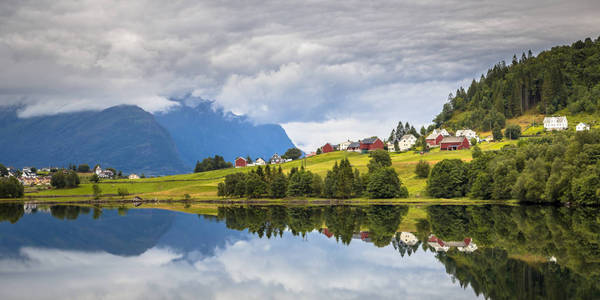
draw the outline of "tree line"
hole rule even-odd
[[[516,146],[508,145],[497,151],[482,151],[475,146],[472,153],[473,161],[467,162],[457,159],[445,159],[434,165],[429,175],[427,183],[427,191],[431,197],[447,198],[468,196],[475,199],[517,199],[523,202],[544,203],[567,203],[585,205],[600,205],[600,131],[593,130],[580,132],[563,132],[548,136],[520,140]]]
[[[268,197],[273,198],[296,197],[322,197],[336,199],[345,199],[357,197],[382,198],[393,198],[408,197],[408,191],[399,178],[396,172],[391,166],[391,159],[387,151],[379,150],[371,153],[367,173],[361,175],[358,169],[352,167],[347,158],[335,163],[332,169],[328,171],[324,179],[319,175],[311,172],[303,167],[297,168],[292,168],[288,174],[284,173],[281,168],[273,169],[268,165],[263,169],[261,166],[246,173],[240,172],[232,174],[226,176],[224,182],[218,184],[218,195],[222,197],[240,197],[255,198]]]
[[[198,161],[197,162],[194,171],[194,173],[203,172],[214,170],[224,169],[233,167],[233,164],[230,162],[226,162],[222,156],[216,155],[213,157],[209,157],[202,160],[202,162]]]
[[[578,41],[569,46],[557,46],[534,57],[530,51],[522,54],[519,60],[515,54],[510,65],[503,62],[498,63],[476,82],[475,78],[466,90],[462,87],[448,97],[448,102],[444,105],[441,113],[433,120],[437,128],[443,125],[455,129],[466,127],[486,131],[492,130],[496,127],[504,128],[506,119],[516,117],[531,109],[543,114],[552,114],[565,108],[572,113],[596,113],[600,108],[600,73],[596,70],[600,69],[600,37],[595,40],[587,38],[583,41]]]

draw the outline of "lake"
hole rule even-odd
[[[313,207],[257,206],[216,206],[200,214],[153,208],[58,206],[3,204],[0,208],[0,299],[441,299],[600,299],[600,210],[596,208],[566,208],[527,206],[320,206]]]

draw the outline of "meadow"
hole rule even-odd
[[[117,195],[120,188],[128,191],[128,195],[123,198],[130,199],[135,195],[145,199],[176,200],[217,200],[217,185],[224,180],[226,175],[238,172],[247,172],[257,167],[249,167],[247,168],[234,168],[203,172],[133,180],[126,179],[112,180],[103,180],[98,183],[103,198],[121,199]],[[419,160],[425,160],[432,164],[444,159],[460,159],[468,162],[472,159],[471,150],[447,151],[433,150],[422,154],[418,152],[391,153],[392,165],[398,173],[401,180],[407,186],[410,196],[404,202],[424,202],[435,201],[425,196],[426,179],[419,178],[414,174],[415,166]],[[284,172],[289,172],[291,168],[303,166],[307,169],[324,177],[336,162],[347,157],[354,168],[358,168],[361,173],[366,172],[370,155],[343,151],[336,151],[286,163],[280,165]],[[33,198],[38,199],[49,198],[53,201],[58,201],[76,198],[88,198],[93,196],[92,184],[84,181],[78,188],[64,189],[53,189],[37,191],[26,193],[25,198]],[[505,141],[501,142],[482,143],[478,146],[484,151],[498,150],[508,144],[513,144],[517,141]],[[367,199],[352,199],[356,202]],[[465,201],[465,199],[455,199],[454,201]]]

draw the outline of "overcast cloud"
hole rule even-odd
[[[447,99],[447,95],[483,72],[494,63],[530,49],[535,53],[553,46],[600,35],[600,2],[596,0],[582,1],[457,1],[266,1],[68,1],[62,0],[40,1],[4,0],[0,5],[0,104],[25,104],[21,117],[91,109],[99,109],[118,104],[136,104],[151,112],[162,111],[175,104],[171,99],[190,94],[207,99],[214,99],[219,106],[238,114],[245,114],[258,123],[273,122],[282,124],[293,140],[306,151],[326,141],[336,142],[378,134],[384,137],[398,120],[409,121],[419,125],[429,122]]]

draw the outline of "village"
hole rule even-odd
[[[449,151],[469,149],[478,143],[485,142],[493,142],[494,138],[492,135],[482,138],[473,130],[467,128],[458,130],[452,135],[447,129],[441,128],[431,130],[427,135],[421,136],[416,136],[413,134],[405,134],[398,138],[392,140],[388,139],[384,141],[376,136],[356,141],[352,141],[348,140],[337,144],[327,143],[320,147],[316,151],[304,154],[305,158],[336,151],[345,151],[365,154],[377,150],[384,150],[390,152],[396,152],[417,151],[422,154],[434,148],[438,148],[442,151]],[[253,161],[249,161],[249,158],[239,157],[235,159],[234,164],[235,168],[281,164],[293,160],[288,158],[281,158],[283,157],[276,153],[268,160],[258,158]],[[557,116],[553,117],[545,117],[543,121],[544,130],[548,132],[555,131],[562,131],[568,129],[568,121],[566,116]],[[575,126],[575,131],[581,131],[590,130],[590,125],[582,122]]]

